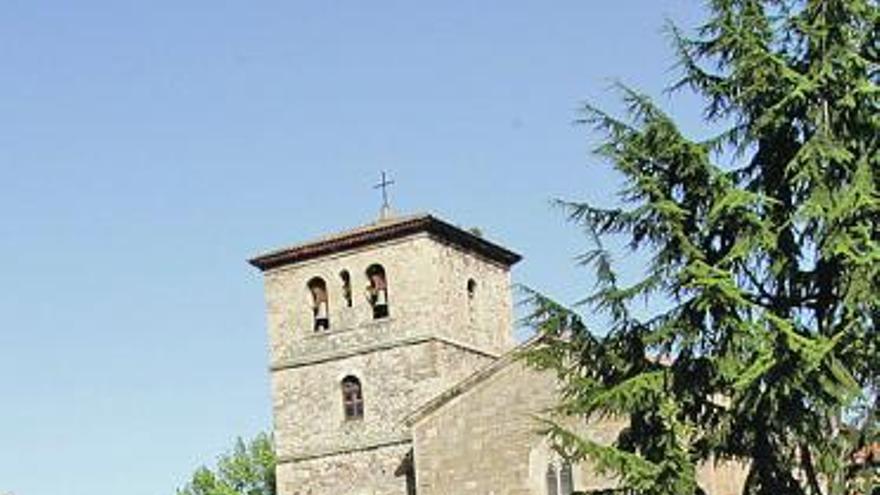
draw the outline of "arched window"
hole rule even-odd
[[[362,390],[360,381],[355,376],[346,376],[341,383],[343,401],[344,415],[346,420],[362,419],[364,414]]]
[[[467,284],[467,292],[468,298],[469,300],[473,300],[476,295],[477,285],[476,281],[473,279],[468,279]]]
[[[389,316],[388,301],[387,281],[384,268],[378,264],[373,264],[367,269],[366,273],[369,283],[367,290],[367,296],[373,311],[373,319],[379,319]]]
[[[553,464],[549,464],[547,468],[546,477],[547,495],[558,495],[558,482],[555,468]]]
[[[572,468],[571,464],[567,461],[563,461],[559,464],[559,468],[557,472],[555,461],[548,464],[546,475],[547,495],[573,495],[574,491],[573,485]]]
[[[314,330],[317,331],[329,329],[329,305],[327,287],[325,281],[319,277],[314,277],[308,282],[307,286],[312,298],[314,322]]]
[[[349,272],[346,270],[342,270],[340,273],[340,277],[342,282],[343,296],[347,307],[352,307],[352,299],[351,278]]]
[[[572,495],[573,493],[572,467],[570,463],[566,461],[564,461],[561,466],[559,475],[560,477],[559,485],[560,487],[560,495]]]

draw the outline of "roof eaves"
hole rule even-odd
[[[328,254],[401,237],[424,231],[448,240],[462,247],[476,251],[490,258],[510,266],[521,260],[521,256],[498,245],[483,239],[428,214],[422,214],[388,222],[381,222],[338,234],[316,241],[289,247],[267,253],[248,260],[250,264],[263,271],[288,264],[295,263]]]

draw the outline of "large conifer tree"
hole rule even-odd
[[[559,426],[549,427],[561,450],[577,459],[592,458],[602,470],[618,475],[622,487],[637,493],[679,495],[697,493],[696,466],[722,458],[749,462],[746,493],[767,495],[868,493],[871,473],[854,464],[854,453],[877,439],[880,344],[880,147],[880,7],[876,0],[713,0],[708,3],[709,19],[693,36],[669,28],[684,74],[674,88],[694,90],[706,99],[706,119],[728,130],[705,142],[684,136],[672,119],[642,93],[621,87],[629,113],[619,119],[595,107],[586,107],[584,120],[605,136],[597,153],[625,177],[620,209],[562,201],[572,220],[587,227],[595,245],[581,260],[595,269],[597,287],[583,304],[611,322],[600,333],[588,328],[579,314],[533,292],[531,322],[547,339],[531,357],[537,365],[557,370],[564,387],[560,412],[568,416],[623,415],[630,421],[613,446],[597,445]],[[649,257],[645,274],[633,283],[622,283],[603,238],[622,237],[629,248]],[[663,309],[645,318],[633,313],[634,302],[656,298]]]

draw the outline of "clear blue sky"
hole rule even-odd
[[[571,125],[584,98],[616,109],[609,85],[615,77],[657,95],[674,77],[673,60],[661,30],[665,17],[692,27],[703,15],[696,0],[375,2],[351,1],[57,1],[5,0],[0,15],[0,443],[0,490],[23,495],[169,495],[200,463],[208,463],[238,435],[249,436],[271,424],[261,279],[244,261],[257,252],[369,221],[375,217],[380,200],[371,187],[383,167],[398,181],[391,194],[398,212],[430,211],[462,226],[479,226],[491,237],[526,255],[514,278],[571,303],[590,287],[589,273],[574,270],[572,258],[586,243],[547,203],[554,196],[611,202],[616,178],[588,155],[588,130]],[[698,108],[693,98],[660,99],[694,131],[700,130]]]

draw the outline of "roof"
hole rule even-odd
[[[510,266],[521,260],[521,256],[501,246],[460,228],[443,221],[429,214],[420,214],[380,220],[357,228],[321,238],[317,240],[265,253],[250,259],[249,263],[262,271],[360,247],[425,232],[438,237],[461,248],[473,251],[494,261]]]
[[[411,426],[433,413],[454,399],[473,389],[510,365],[519,361],[524,352],[532,348],[544,339],[541,335],[536,335],[506,353],[493,362],[482,368],[427,402],[411,413],[403,420],[406,425]]]
[[[851,457],[854,464],[860,466],[880,466],[880,442],[873,442],[857,450]]]

